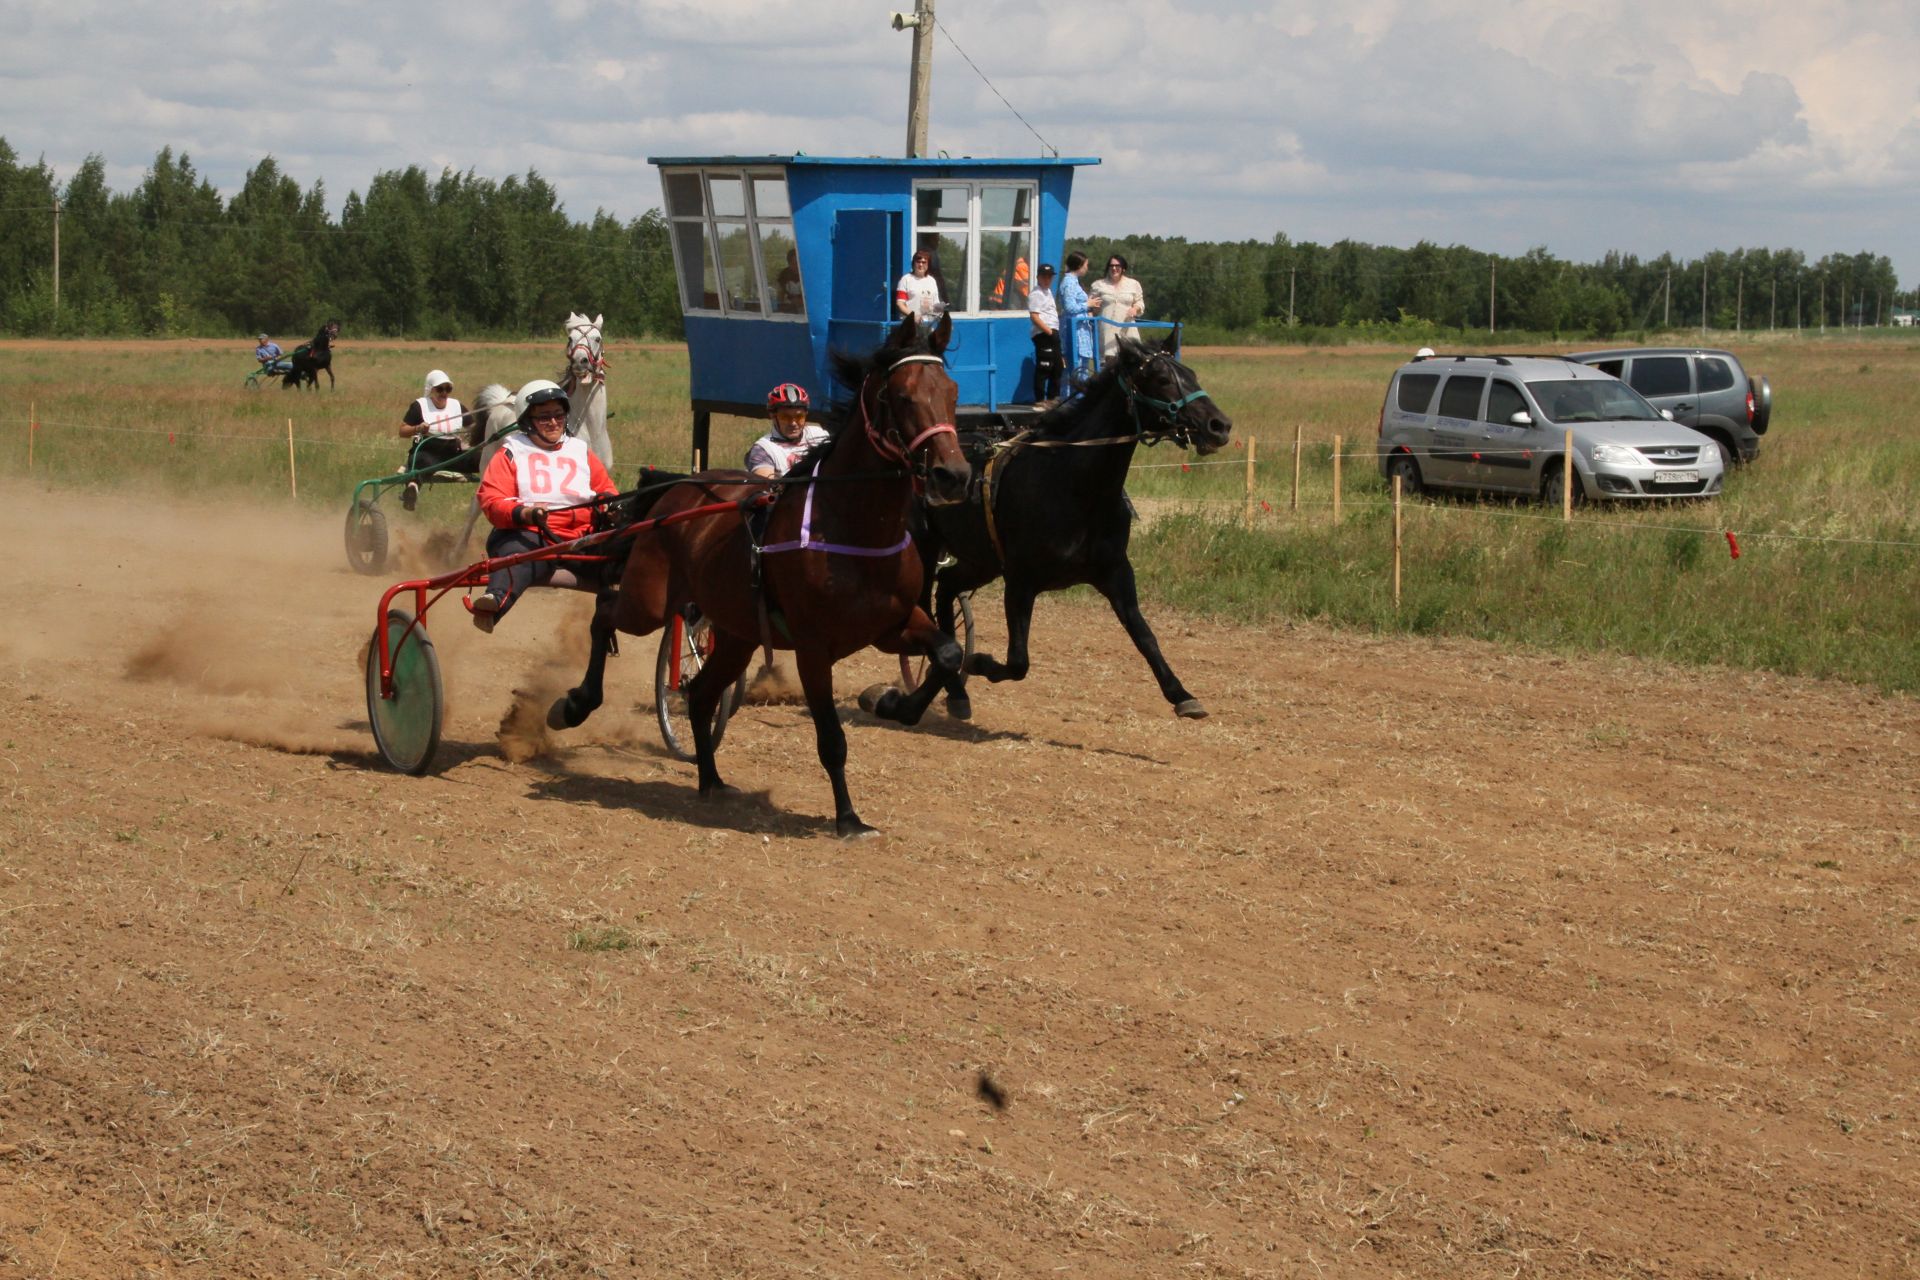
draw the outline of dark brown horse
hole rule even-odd
[[[741,504],[738,508],[637,533],[617,592],[603,593],[594,616],[592,654],[582,683],[552,707],[548,722],[557,728],[576,726],[602,703],[604,663],[616,631],[642,636],[660,628],[683,606],[692,602],[716,629],[716,649],[686,690],[703,798],[725,788],[715,765],[711,726],[720,696],[745,670],[761,642],[792,650],[815,728],[818,756],[833,785],[837,834],[849,838],[873,833],[853,809],[845,778],[846,740],[834,700],[833,667],[839,660],[870,646],[891,653],[926,653],[942,675],[957,675],[963,654],[919,606],[923,569],[907,533],[908,508],[917,489],[935,504],[963,499],[970,473],[953,431],[958,389],[943,365],[952,322],[945,317],[927,334],[910,317],[865,361],[836,356],[837,373],[857,393],[846,424],[785,480],[768,514],[758,553],[746,509],[770,484],[737,471],[707,471],[669,490],[645,514],[656,518],[723,501]],[[913,695],[883,699],[875,714],[915,724],[941,681],[929,678]]]

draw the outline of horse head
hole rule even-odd
[[[1177,330],[1158,346],[1132,342],[1120,343],[1118,381],[1126,396],[1140,437],[1150,443],[1169,438],[1203,456],[1216,452],[1227,444],[1233,424],[1204,390],[1194,372],[1177,358],[1178,336]]]
[[[568,344],[567,353],[568,371],[576,386],[584,386],[591,382],[604,381],[605,371],[602,330],[603,314],[590,319],[581,313],[569,313],[566,326]]]
[[[856,412],[874,451],[886,460],[905,466],[931,506],[950,505],[964,500],[971,473],[956,435],[957,385],[945,370],[944,353],[951,339],[951,318],[945,314],[929,331],[912,315],[902,320],[883,346],[866,362],[835,358],[842,379],[856,389]]]

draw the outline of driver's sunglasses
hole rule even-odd
[[[536,412],[531,415],[531,421],[538,423],[547,423],[562,422],[566,420],[567,414],[565,410],[543,412]]]

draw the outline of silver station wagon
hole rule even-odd
[[[1452,489],[1537,498],[1552,505],[1561,503],[1567,432],[1572,430],[1574,497],[1643,500],[1716,495],[1721,491],[1725,474],[1722,455],[1714,440],[1677,423],[1616,377],[1564,358],[1514,355],[1423,355],[1401,367],[1393,374],[1381,412],[1378,447],[1381,475],[1402,477],[1403,492]]]

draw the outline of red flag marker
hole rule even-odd
[[[1260,500],[1260,506],[1264,512],[1271,513],[1272,508],[1266,500]]]
[[[1190,465],[1182,462],[1181,469],[1184,473],[1190,472]]]
[[[1733,531],[1726,531],[1725,535],[1730,551],[1730,557],[1735,560],[1739,559],[1741,553],[1739,545]]]
[[[171,444],[175,443],[175,433],[169,432],[167,439],[167,443],[171,445]]]

